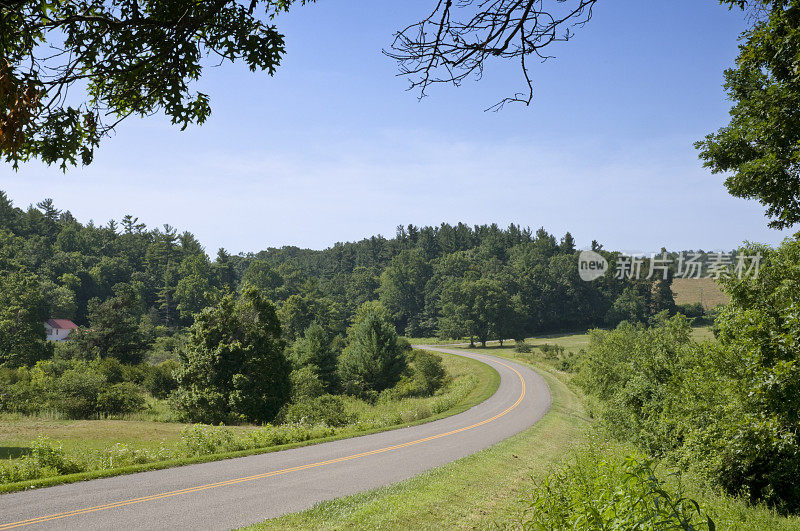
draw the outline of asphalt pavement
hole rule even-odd
[[[24,527],[37,529],[231,529],[309,508],[320,502],[395,483],[484,449],[531,426],[547,412],[552,401],[549,390],[543,378],[529,368],[500,358],[439,347],[424,347],[429,350],[445,352],[477,359],[495,368],[501,376],[499,388],[492,397],[460,414],[416,426],[277,452],[127,475],[0,495],[0,530]]]

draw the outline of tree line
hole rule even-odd
[[[462,223],[435,227],[399,226],[394,238],[375,236],[357,242],[341,243],[320,251],[290,247],[233,255],[220,248],[212,261],[194,235],[166,225],[151,230],[130,215],[103,225],[79,223],[69,211],[61,211],[48,199],[22,210],[0,191],[0,265],[5,333],[0,332],[2,364],[19,365],[50,357],[49,347],[43,340],[42,321],[48,318],[70,318],[82,327],[70,343],[77,356],[88,359],[109,356],[126,363],[139,363],[154,343],[186,330],[204,309],[218,303],[228,293],[239,293],[252,286],[275,305],[285,339],[295,342],[313,322],[331,337],[342,336],[363,303],[379,300],[399,333],[411,337],[469,338],[478,341],[524,337],[533,334],[611,325],[623,320],[643,321],[663,309],[674,311],[668,280],[619,280],[610,275],[589,283],[578,277],[576,244],[569,232],[559,239],[542,229],[534,231],[514,225],[502,230],[495,224],[471,227]],[[592,245],[613,264],[618,253],[606,252],[596,241]]]

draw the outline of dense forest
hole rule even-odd
[[[488,226],[399,227],[393,239],[376,236],[353,243],[340,243],[321,251],[287,247],[234,256],[220,249],[212,261],[194,235],[167,226],[150,230],[131,215],[101,226],[80,223],[67,211],[60,210],[48,199],[22,210],[0,191],[0,410],[26,414],[56,413],[68,417],[86,418],[140,411],[162,400],[170,418],[216,423],[267,422],[292,416],[286,407],[337,410],[313,401],[345,396],[374,401],[387,393],[395,397],[432,395],[442,384],[441,366],[411,351],[399,335],[477,341],[521,339],[534,334],[616,325],[622,321],[646,323],[662,312],[675,313],[671,275],[633,278],[613,274],[615,261],[623,259],[594,241],[591,248],[611,264],[603,277],[587,283],[578,273],[579,253],[569,232],[559,239],[542,229]],[[46,341],[44,320],[71,319],[79,326],[64,342]]]
[[[421,227],[399,227],[393,239],[376,236],[319,251],[287,246],[234,256],[220,248],[212,260],[191,232],[178,233],[172,226],[150,229],[130,215],[102,226],[79,223],[68,210],[60,210],[48,199],[22,210],[0,191],[0,261],[4,297],[26,309],[32,327],[47,318],[68,318],[98,334],[110,326],[114,331],[96,341],[104,352],[114,351],[109,342],[126,338],[132,344],[121,347],[121,359],[134,362],[154,339],[171,335],[191,325],[200,311],[219,300],[222,295],[252,286],[276,305],[286,339],[293,341],[314,321],[333,336],[343,334],[358,308],[366,301],[381,300],[399,333],[409,336],[471,337],[480,341],[616,324],[624,319],[644,320],[664,309],[674,310],[668,281],[618,280],[609,275],[592,283],[579,279],[574,238],[568,233],[559,239],[540,228],[536,232],[513,225],[504,230],[495,225]],[[594,241],[592,246],[612,262],[616,257]]]

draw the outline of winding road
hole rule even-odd
[[[423,347],[428,350],[444,352],[476,359],[494,367],[502,377],[499,388],[492,397],[460,414],[416,426],[277,452],[57,486],[29,491],[0,495],[0,530],[24,527],[35,529],[231,529],[311,507],[319,502],[398,482],[488,447],[532,425],[548,411],[551,401],[549,390],[543,378],[527,367],[491,356],[433,347]]]

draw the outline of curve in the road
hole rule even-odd
[[[0,495],[0,530],[29,526],[40,528],[62,528],[66,525],[83,529],[131,528],[168,529],[197,527],[228,529],[307,508],[318,502],[393,483],[483,449],[532,425],[546,413],[550,405],[550,393],[544,380],[532,370],[516,363],[478,354],[426,346],[427,350],[439,351],[477,359],[494,367],[500,373],[501,381],[496,393],[487,400],[460,414],[417,426],[278,452],[59,486],[32,491]]]

